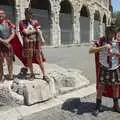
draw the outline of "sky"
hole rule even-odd
[[[120,11],[120,0],[112,0],[112,4],[114,12],[115,11]]]

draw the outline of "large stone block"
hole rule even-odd
[[[53,97],[52,96],[52,95],[49,84],[46,82],[41,80],[37,81],[37,80],[33,82],[30,82],[24,83],[24,100],[26,105],[31,105],[35,103],[45,101]]]
[[[79,70],[73,69],[66,69],[57,65],[53,64],[48,64],[46,63],[45,67],[48,75],[50,79],[49,85],[46,81],[42,80],[42,73],[41,75],[40,70],[38,66],[39,65],[34,65],[34,67],[35,79],[32,81],[25,79],[21,79],[15,78],[14,82],[13,82],[11,87],[13,91],[14,92],[18,94],[23,96],[26,105],[31,105],[35,103],[42,102],[48,100],[53,97],[61,94],[65,94],[66,93],[74,90],[79,89],[89,84],[89,82],[85,77],[81,75],[83,73]],[[17,74],[17,69],[19,69],[21,68],[20,65],[15,65],[14,73]]]
[[[24,103],[27,105],[31,105],[36,103],[41,102],[48,100],[54,96],[55,96],[54,82],[53,81],[51,77],[50,81],[51,80],[49,83],[49,84],[45,81],[39,78],[40,79],[34,79],[33,81],[27,80],[21,80],[17,79],[13,82],[12,86],[12,90],[18,94],[24,96]]]

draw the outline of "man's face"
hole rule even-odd
[[[4,20],[5,18],[5,14],[2,12],[0,12],[0,20]]]
[[[119,41],[120,43],[120,32],[117,32],[116,37],[117,41]]]
[[[32,18],[32,13],[30,12],[25,12],[25,17],[28,21],[29,20]]]

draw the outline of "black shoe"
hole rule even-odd
[[[116,112],[120,113],[120,110],[118,98],[113,98],[113,104],[114,102],[113,110]]]
[[[48,76],[43,76],[43,80],[45,80],[48,84],[50,81],[50,80]]]
[[[114,112],[120,113],[120,108],[118,107],[113,107]]]
[[[31,81],[33,81],[35,79],[35,75],[33,73],[25,77]]]
[[[28,72],[27,68],[21,68],[21,70],[19,74],[16,76],[20,79],[26,79],[27,72]]]
[[[91,114],[96,117],[97,117],[99,113],[99,110],[97,109]]]
[[[96,110],[91,114],[94,115],[96,117],[97,117],[99,113],[104,111],[102,107],[98,107],[100,108],[96,108]]]

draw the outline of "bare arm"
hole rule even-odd
[[[90,54],[94,53],[99,52],[103,49],[106,48],[106,45],[98,47],[95,46],[92,46],[89,51]]]
[[[15,32],[12,32],[12,33],[7,40],[8,42],[8,43],[14,38],[15,34]]]
[[[46,43],[45,42],[45,40],[43,36],[42,32],[40,28],[37,28],[37,32],[41,39],[42,44]]]
[[[114,55],[119,58],[120,58],[120,53],[112,53],[112,55]]]
[[[4,42],[5,41],[1,38],[0,37],[0,42]]]
[[[0,38],[0,42],[5,43],[3,44],[8,44],[14,37],[15,36],[15,32],[12,31],[11,36],[10,34],[9,38],[4,40],[5,39]]]

